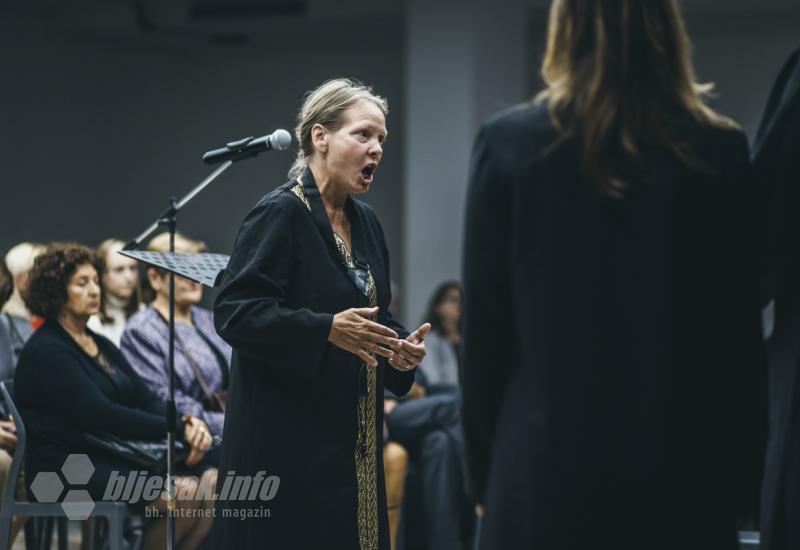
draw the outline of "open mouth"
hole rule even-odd
[[[361,171],[363,178],[367,181],[371,181],[374,173],[377,168],[377,164],[371,163],[365,166]]]

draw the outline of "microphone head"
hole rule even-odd
[[[284,129],[279,129],[271,134],[270,139],[270,143],[273,149],[282,151],[288,149],[290,146],[292,141],[291,134]]]

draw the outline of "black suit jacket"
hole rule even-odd
[[[281,479],[276,499],[268,503],[273,519],[244,521],[219,517],[219,548],[354,548],[358,547],[355,451],[358,426],[357,410],[359,358],[327,342],[334,313],[353,307],[367,307],[369,303],[342,263],[330,223],[310,170],[302,178],[311,202],[311,211],[291,190],[298,182],[290,181],[263,197],[244,219],[215,304],[215,322],[219,333],[234,349],[229,396],[224,429],[221,470],[253,475],[262,470]],[[381,226],[371,207],[350,197],[346,200],[356,260],[369,265],[376,285],[379,321],[405,338],[409,333],[393,319],[387,309],[391,299],[389,257]],[[378,492],[380,548],[389,548],[380,442],[382,429],[384,387],[402,397],[413,383],[414,372],[401,373],[380,360],[374,405],[376,412],[375,425],[365,427],[377,437]],[[238,504],[225,503],[226,509]]]
[[[762,299],[765,304],[773,300],[774,321],[768,345],[770,380],[770,435],[765,476],[761,527],[763,548],[767,550],[788,550],[800,546],[800,526],[796,518],[800,513],[800,422],[798,365],[800,361],[800,249],[800,124],[800,49],[789,57],[773,86],[754,147],[753,158],[761,189],[764,251],[762,265]]]
[[[579,549],[607,545],[622,549],[694,548],[703,550],[736,549],[736,515],[755,503],[763,450],[765,390],[750,200],[753,190],[746,137],[740,131],[706,126],[677,113],[671,122],[682,143],[691,147],[704,170],[689,169],[665,150],[643,147],[644,163],[626,168],[636,177],[624,201],[607,198],[582,176],[580,150],[574,138],[553,146],[558,137],[543,106],[524,105],[495,117],[481,128],[475,144],[468,192],[464,252],[465,304],[463,410],[468,462],[473,490],[486,509],[481,535],[481,548]]]

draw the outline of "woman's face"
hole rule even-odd
[[[67,283],[67,301],[64,306],[63,310],[75,316],[80,317],[87,318],[98,312],[100,301],[100,287],[98,274],[94,266],[87,263],[78,267]]]
[[[117,253],[116,251],[111,251],[106,259],[106,270],[102,277],[103,289],[108,294],[120,299],[125,300],[129,299],[134,292],[138,281],[138,269],[136,261]]]
[[[370,101],[363,100],[350,107],[345,113],[345,124],[336,132],[323,132],[320,138],[321,152],[330,178],[348,194],[358,194],[368,192],[383,152],[382,145],[388,134],[383,113],[379,107]]]
[[[180,276],[175,276],[175,303],[178,307],[198,304],[202,298],[202,285]],[[164,273],[163,275],[151,267],[148,271],[148,277],[152,286],[156,292],[158,296],[166,300],[169,300],[169,273]]]
[[[456,323],[460,320],[461,314],[461,293],[459,289],[455,288],[450,288],[444,295],[436,308],[436,313],[443,321],[451,323]]]

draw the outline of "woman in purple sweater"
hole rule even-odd
[[[200,284],[181,277],[175,277],[175,400],[178,408],[204,421],[214,435],[221,435],[224,416],[224,397],[227,386],[231,349],[215,332],[211,311],[197,306],[202,297],[202,288]],[[154,393],[166,400],[168,392],[168,356],[169,334],[167,321],[169,313],[169,281],[167,272],[152,267],[147,270],[147,277],[156,299],[146,308],[129,319],[121,340],[121,350],[134,369]],[[206,245],[177,234],[175,242],[175,252],[194,253],[203,251]],[[163,234],[154,238],[148,246],[149,251],[168,251],[168,234]]]

